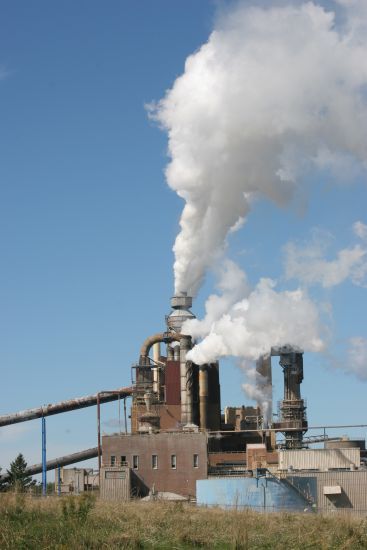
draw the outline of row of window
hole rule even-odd
[[[139,455],[132,455],[132,469],[139,469]],[[154,454],[151,457],[151,465],[152,469],[158,469],[158,455]],[[171,469],[177,469],[177,457],[174,453],[170,457],[170,463]],[[199,465],[199,454],[193,454],[193,467],[198,469]],[[116,455],[111,455],[111,459],[110,460],[111,466],[117,466],[118,464]],[[127,461],[126,460],[126,456],[122,455],[120,457],[120,461],[119,465],[122,466],[126,465]]]

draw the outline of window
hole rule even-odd
[[[198,454],[194,454],[193,457],[193,466],[194,468],[198,468],[199,466],[199,456]]]
[[[115,466],[116,464],[116,456],[112,455],[111,454],[110,461],[111,466]]]
[[[176,469],[177,465],[176,455],[171,455],[171,469]]]
[[[158,455],[154,455],[156,454],[152,455],[152,469],[158,469]]]
[[[121,466],[125,465],[126,461],[126,457],[125,455],[121,455],[120,460],[120,464]]]
[[[133,465],[133,469],[138,469],[139,467],[139,456],[137,455],[133,455],[133,461],[132,459]]]

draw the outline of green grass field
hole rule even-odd
[[[262,514],[249,511],[228,511],[200,508],[188,504],[131,502],[127,503],[109,503],[82,497],[63,497],[33,498],[20,495],[0,494],[0,549],[13,549],[153,548],[170,549],[206,548],[231,549],[280,549],[284,550],[299,549],[367,549],[367,519],[358,519],[339,517],[324,517],[312,514]]]

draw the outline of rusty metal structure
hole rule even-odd
[[[280,357],[279,363],[283,370],[284,380],[284,398],[279,404],[280,418],[278,423],[273,425],[285,434],[285,438],[284,448],[288,449],[301,449],[303,446],[303,436],[308,428],[305,402],[301,397],[300,386],[303,379],[303,350],[289,346],[276,347],[272,347],[271,355]]]
[[[187,499],[197,498],[207,503],[204,489],[199,490],[205,479],[211,487],[230,485],[236,495],[236,478],[241,478],[242,485],[248,487],[248,499],[256,507],[253,491],[264,471],[272,474],[269,496],[279,503],[286,497],[292,503],[295,491],[307,507],[311,502],[293,485],[294,471],[330,468],[353,471],[363,469],[363,460],[367,464],[367,455],[363,441],[357,449],[354,441],[328,437],[324,426],[310,428],[307,421],[305,400],[301,397],[301,384],[303,380],[303,351],[295,346],[288,345],[273,347],[256,361],[256,384],[260,394],[266,397],[255,406],[228,406],[221,415],[219,363],[198,365],[191,361],[190,351],[195,344],[185,323],[195,318],[191,310],[193,299],[184,292],[171,298],[171,312],[165,319],[166,327],[143,341],[137,363],[132,366],[132,386],[100,391],[95,394],[0,417],[0,427],[41,417],[44,425],[47,416],[97,405],[97,447],[48,461],[44,453],[43,463],[28,467],[26,473],[32,475],[78,462],[97,457],[99,478],[102,498],[127,500],[132,495],[141,497],[163,493]],[[101,404],[118,400],[124,403],[124,431],[107,435],[101,435]],[[274,423],[272,416],[272,357],[278,357],[283,372],[284,394],[279,404],[278,417]],[[343,501],[335,487],[324,487],[317,499],[321,502],[324,497],[336,500],[336,508]],[[126,400],[131,397],[131,427],[127,429]],[[311,444],[322,442],[326,445],[325,449],[319,449],[313,453],[306,451]],[[324,433],[314,436],[304,437],[308,429],[322,429]],[[344,472],[343,483],[348,490],[348,475]],[[284,438],[277,441],[277,434],[283,434]],[[316,503],[316,492],[315,484],[313,498]],[[351,488],[348,498],[354,498]],[[331,445],[341,446],[336,451]]]
[[[187,355],[193,346],[192,338],[183,332],[184,322],[196,318],[190,310],[192,298],[185,293],[181,293],[171,298],[172,311],[166,318],[166,331],[149,336],[142,344],[138,363],[132,367],[133,397],[131,418],[132,420],[132,433],[140,433],[163,430],[193,430],[197,429],[208,430],[219,430],[221,422],[220,403],[219,365],[215,364],[198,366],[188,360]],[[160,355],[160,344],[166,344],[166,355]],[[152,348],[155,352],[152,359],[149,355]]]

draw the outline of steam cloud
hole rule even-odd
[[[150,106],[151,115],[167,131],[170,160],[166,170],[167,184],[185,201],[174,249],[175,290],[197,294],[206,272],[223,254],[228,236],[243,225],[255,199],[268,198],[280,206],[288,205],[305,181],[304,174],[326,170],[338,179],[348,180],[367,167],[367,3],[354,0],[336,0],[336,14],[312,2],[283,4],[262,8],[243,1],[219,19],[207,42],[186,60],[185,70],[160,102]],[[326,345],[318,308],[304,288],[291,291],[277,291],[277,282],[263,277],[251,290],[244,274],[232,261],[223,263],[219,294],[208,297],[205,318],[184,324],[183,331],[202,340],[190,351],[190,358],[200,365],[228,355],[255,360],[274,345],[296,344],[308,351],[321,351]],[[332,263],[323,259],[324,249],[316,247],[302,250],[293,243],[287,249],[286,279],[303,276],[302,284],[321,284],[328,288],[350,277],[360,284],[366,273],[366,249],[360,244],[342,251]],[[350,353],[360,356],[365,340],[353,340]],[[353,228],[359,238],[366,239],[367,228],[361,221]],[[244,389],[264,405],[270,399],[265,395],[255,395],[251,384]],[[312,267],[309,271],[303,269],[311,258]]]
[[[339,250],[335,259],[331,260],[326,259],[325,255],[329,242],[333,237],[325,232],[318,230],[313,232],[313,236],[311,242],[305,246],[298,245],[293,242],[288,243],[285,248],[286,258],[285,264],[286,276],[289,279],[294,278],[308,285],[320,284],[325,288],[329,288],[339,284],[348,279],[358,286],[366,286],[367,266],[367,249],[364,243],[362,244],[358,243],[353,246]],[[367,226],[359,221],[354,224],[353,228],[356,235],[363,241],[367,240]]]
[[[365,380],[367,379],[367,371],[366,367],[367,363],[367,338],[361,337],[353,337],[349,339],[348,358],[348,369],[359,377]]]
[[[317,307],[308,296],[306,290],[276,292],[276,282],[270,279],[262,279],[253,290],[246,289],[245,276],[233,262],[227,260],[224,264],[219,285],[222,290],[222,295],[211,295],[206,302],[206,314],[203,320],[194,319],[185,323],[182,328],[182,332],[191,334],[195,339],[203,338],[189,353],[188,357],[197,364],[210,363],[221,357],[230,355],[255,360],[261,355],[269,353],[272,346],[284,345],[288,343],[299,346],[307,351],[320,351],[325,347],[321,336],[322,328]],[[238,301],[239,294],[243,298]]]
[[[301,183],[301,174],[312,168],[326,168],[340,172],[344,165],[348,169],[357,162],[366,163],[367,109],[365,93],[367,82],[367,11],[365,2],[339,0],[345,23],[337,28],[334,14],[311,2],[270,8],[248,7],[248,2],[243,2],[218,22],[207,43],[186,60],[185,70],[160,102],[152,108],[152,114],[168,132],[170,161],[166,171],[168,185],[186,201],[180,221],[181,229],[174,246],[175,260],[175,290],[196,293],[207,270],[224,247],[228,234],[239,227],[248,213],[255,197],[266,197],[283,206],[288,203]]]

